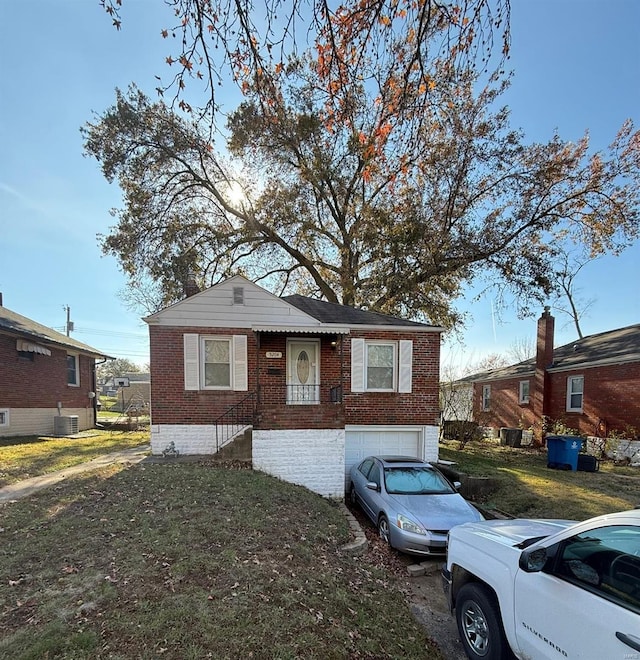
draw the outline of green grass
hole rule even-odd
[[[340,551],[340,546],[350,539],[346,519],[336,505],[306,490],[250,470],[199,462],[114,466],[66,480],[63,485],[0,508],[0,629],[0,656],[15,658],[207,658],[443,658],[413,618],[395,578],[386,571]]]
[[[593,516],[632,508],[640,504],[640,471],[633,468],[617,466],[611,461],[602,461],[600,471],[595,473],[554,470],[547,468],[547,449],[516,448],[501,446],[495,441],[485,440],[468,443],[463,450],[457,450],[458,442],[443,443],[440,447],[440,459],[454,461],[456,469],[471,475],[489,477],[497,483],[497,489],[480,500],[479,504],[519,517],[536,517],[559,518],[582,520]]]
[[[6,438],[0,438],[0,488],[24,479],[49,473],[67,468],[111,452],[147,444],[149,440],[149,432],[98,431],[94,430],[81,437],[67,438],[56,438],[41,436],[29,436]]]
[[[0,508],[0,657],[27,658],[334,658],[443,658],[408,611],[405,583],[375,561],[375,553],[356,559],[339,550],[349,539],[348,525],[338,506],[304,489],[247,469],[205,461],[186,463],[176,461],[113,466],[71,477],[54,487]],[[493,478],[497,488],[480,503],[512,515],[580,519],[638,505],[640,476],[637,470],[603,462],[599,473],[548,470],[545,450],[506,448],[492,441],[471,442],[461,452],[453,442],[441,445],[440,456],[468,474]],[[46,472],[111,451],[148,442],[148,433],[112,433],[78,439],[6,439],[0,443],[1,478],[11,480]]]

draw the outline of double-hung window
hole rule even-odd
[[[71,354],[67,354],[67,384],[71,386],[79,386],[79,362],[78,355]]]
[[[0,427],[9,427],[10,425],[10,414],[9,409],[0,409]]]
[[[247,391],[248,387],[247,360],[247,335],[224,336],[212,335],[184,334],[183,338],[184,344],[184,382],[185,390],[222,390]]]
[[[352,338],[351,343],[351,392],[389,392],[410,393],[412,389],[412,376],[413,342],[409,340],[390,341],[378,340],[367,340],[360,338]]]
[[[394,391],[396,380],[397,359],[396,358],[396,344],[392,343],[374,342],[366,343],[366,390],[371,391]]]
[[[519,381],[519,404],[528,404],[530,396],[530,384],[529,380]]]
[[[231,389],[231,357],[232,351],[230,338],[211,338],[201,337],[203,368],[203,385],[204,389]]]
[[[569,376],[567,380],[567,386],[566,409],[569,412],[582,412],[583,408],[584,382],[584,376]]]
[[[491,385],[482,385],[482,411],[490,411],[491,389]]]

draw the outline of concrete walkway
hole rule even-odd
[[[146,444],[136,447],[100,456],[90,461],[66,468],[60,471],[34,477],[0,488],[0,504],[15,501],[26,497],[37,491],[56,484],[73,475],[97,469],[115,463],[139,463],[150,454],[150,445]]]

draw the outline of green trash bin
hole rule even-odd
[[[546,437],[548,459],[547,468],[577,471],[578,463],[578,457],[582,448],[583,439],[576,436],[570,436],[552,435]]]

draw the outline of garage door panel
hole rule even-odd
[[[367,456],[372,455],[401,455],[421,457],[422,453],[420,443],[421,434],[419,430],[396,429],[376,430],[359,429],[346,431],[345,458],[345,469],[346,485],[348,485],[348,475],[352,466],[357,464]]]

